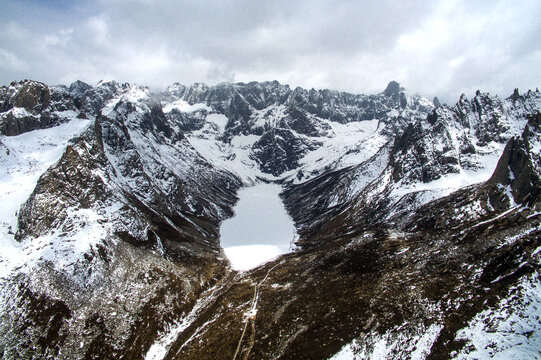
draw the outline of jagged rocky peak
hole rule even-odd
[[[65,87],[61,86],[49,86],[37,81],[27,80],[23,81],[13,82],[8,86],[5,86],[0,89],[0,133],[9,136],[18,135],[32,130],[49,128],[60,124],[69,121],[72,114],[78,112],[78,103]]]
[[[353,167],[340,169],[302,183],[286,192],[286,203],[301,231],[301,236],[311,236],[315,233],[336,234],[336,223],[345,223],[349,226],[371,226],[394,214],[405,216],[424,204],[448,194],[451,189],[489,179],[508,140],[521,134],[527,121],[526,117],[541,107],[541,102],[536,92],[527,92],[523,99],[514,103],[510,101],[480,93],[473,106],[464,94],[455,106],[427,106],[428,112],[411,111],[412,103],[403,111],[391,110],[392,121],[384,121],[384,133],[389,141],[372,159]],[[495,195],[507,201],[508,196],[500,191],[494,191]],[[298,203],[309,209],[309,216],[303,211],[298,211]],[[510,203],[500,206],[492,205],[498,209],[509,209]],[[332,192],[329,188],[341,189]]]
[[[121,83],[115,80],[101,80],[97,83],[96,87],[100,87],[107,88],[114,92],[120,92],[120,91],[129,89],[131,87],[130,83],[125,82]]]
[[[28,80],[24,80],[17,83],[11,83],[10,86],[14,86],[17,90],[12,95],[10,103],[15,107],[23,108],[29,111],[38,111],[42,110],[48,106],[51,99],[51,94],[48,86],[40,82]]]
[[[23,109],[29,112],[34,112],[36,113],[45,109],[50,103],[52,89],[43,83],[31,80],[24,80],[11,82],[9,86],[3,86],[0,92],[0,111],[7,111],[15,107]]]
[[[517,100],[521,99],[521,94],[520,96],[519,89],[517,88],[515,88],[513,94],[508,98],[513,101],[517,101]]]
[[[68,121],[73,116],[85,117],[86,107],[89,101],[96,101],[94,96],[85,97],[85,94],[92,92],[94,88],[82,82],[75,82],[68,88],[64,86],[49,86],[37,81],[26,80],[17,82],[12,82],[9,86],[1,88],[0,93],[0,133],[10,136],[16,135],[37,129],[42,129],[55,126]]]
[[[17,237],[22,246],[35,250],[35,264],[25,264],[30,270],[28,275],[21,273],[6,286],[2,272],[0,295],[0,357],[34,359],[47,357],[60,358],[69,353],[69,359],[142,358],[141,352],[149,348],[148,339],[155,338],[177,314],[189,312],[203,291],[225,275],[227,268],[218,243],[218,231],[220,220],[231,215],[240,181],[225,171],[216,169],[202,159],[184,138],[169,136],[166,120],[160,108],[143,106],[130,93],[96,118],[83,133],[71,140],[60,157],[39,179],[33,192],[19,211]],[[5,307],[15,306],[16,311],[4,311]]]
[[[170,259],[190,258],[192,262],[209,257],[218,262],[218,231],[220,220],[232,214],[231,207],[236,200],[235,192],[240,186],[240,181],[233,175],[223,170],[216,169],[198,154],[182,135],[171,128],[160,107],[155,104],[142,104],[137,101],[141,91],[146,95],[145,88],[133,86],[115,102],[112,108],[99,115],[93,124],[67,147],[61,159],[40,178],[34,191],[26,203],[21,207],[17,235],[18,239],[48,235],[53,227],[63,232],[57,243],[62,244],[74,241],[85,226],[79,222],[80,212],[99,214],[101,230],[95,240],[120,240],[135,246],[157,250]]]
[[[541,201],[541,113],[539,113],[528,116],[528,122],[521,136],[512,137],[508,142],[500,159],[490,182],[498,184],[505,187],[509,186],[514,200],[518,204],[527,204],[530,206],[537,204]]]
[[[131,85],[127,83],[123,83],[121,84],[115,81],[100,81],[96,86],[88,88],[82,92],[77,92],[76,96],[80,105],[81,111],[96,117],[102,109],[109,101],[126,93],[132,89]],[[86,86],[79,84],[78,86],[82,89]]]
[[[396,138],[390,157],[390,163],[393,167],[393,180],[396,182],[400,181],[403,183],[414,183],[418,182],[427,183],[431,182],[451,173],[459,173],[461,169],[459,161],[460,156],[447,127],[441,123],[436,123],[430,128],[424,127],[421,122],[410,123],[402,135]]]
[[[463,170],[479,169],[485,166],[479,159],[479,154],[493,152],[495,144],[502,146],[512,137],[520,134],[527,121],[526,117],[539,105],[535,93],[531,92],[514,100],[510,97],[506,100],[477,91],[475,96],[469,101],[464,94],[454,107],[440,106],[435,107],[426,117],[427,126],[423,119],[417,120],[416,124],[411,123],[396,137],[394,149],[391,156],[391,160],[394,164],[393,179],[408,179],[416,168],[422,168],[423,176],[415,176],[415,178],[422,178],[424,182],[429,182],[451,173],[457,173]]]
[[[177,83],[167,88],[165,92],[165,97],[172,99],[181,99],[191,104],[204,103],[219,111],[227,111],[233,101],[238,107],[240,102],[244,102],[255,109],[260,110],[273,104],[282,103],[286,100],[289,90],[289,86],[283,85],[276,81],[270,82],[230,83],[226,82],[211,86],[205,84],[197,83],[187,87]]]
[[[180,83],[176,82],[171,85],[167,87],[166,86],[165,92],[164,90],[162,94],[159,94],[164,97],[164,101],[173,101],[173,99],[178,99],[182,97],[185,92],[187,88],[186,86]]]
[[[401,90],[403,90],[398,82],[397,82],[393,80],[389,82],[384,92],[385,95],[388,96],[398,95]]]
[[[463,166],[476,167],[475,161],[457,154],[472,154],[476,152],[475,145],[485,146],[493,140],[503,144],[509,137],[509,112],[503,100],[479,92],[470,102],[464,94],[455,107],[442,106],[437,99],[432,102],[417,95],[408,95],[396,81],[391,81],[383,93],[367,96],[327,90],[308,90],[298,87],[293,89],[274,81],[272,82],[224,83],[213,86],[198,84],[187,87],[177,84],[172,85],[161,97],[163,105],[173,109],[165,113],[170,121],[176,123],[181,130],[187,132],[200,131],[205,125],[207,116],[212,113],[223,114],[227,118],[221,140],[228,142],[237,135],[263,137],[252,144],[253,155],[265,172],[278,175],[297,167],[303,154],[318,147],[318,142],[300,138],[306,135],[313,139],[329,136],[332,132],[325,120],[343,124],[376,119],[381,122],[382,134],[391,137],[402,134],[411,122],[427,120],[448,143],[440,153],[448,153],[450,157],[444,159],[444,163],[453,164],[460,160]],[[456,156],[448,152],[457,144],[450,144],[451,136],[457,126],[475,130],[473,135],[466,131],[457,138],[460,143]],[[193,107],[171,107],[177,100],[186,102]],[[433,131],[428,128],[421,128],[422,133]],[[444,167],[454,172],[454,165]],[[515,103],[519,106],[529,98]]]
[[[77,80],[71,84],[68,91],[76,97],[82,97],[86,91],[87,91],[92,88],[92,86],[82,81],[78,80]]]
[[[398,104],[402,108],[406,107],[408,103],[408,100],[403,87],[401,87],[399,83],[393,80],[387,86],[383,93],[387,97],[393,101],[389,104],[397,106]]]
[[[274,104],[282,104],[287,101],[290,91],[289,85],[283,85],[276,81],[262,82],[258,82],[240,83],[236,85],[239,92],[246,100],[247,102],[257,110],[261,110]]]

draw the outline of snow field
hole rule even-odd
[[[24,255],[29,249],[25,250],[30,244],[16,242],[14,235],[17,229],[17,213],[22,204],[26,201],[34,189],[41,174],[61,157],[70,139],[79,134],[93,121],[89,120],[78,119],[74,116],[72,120],[53,128],[32,131],[16,136],[0,136],[0,144],[4,145],[0,150],[0,233],[0,277],[6,277],[13,267],[25,260]]]

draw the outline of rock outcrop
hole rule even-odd
[[[184,86],[176,83],[161,93],[152,93],[148,88],[109,81],[93,86],[77,81],[69,87],[22,81],[0,88],[0,160],[3,185],[0,200],[11,206],[0,223],[3,252],[0,256],[0,356],[9,359],[329,359],[337,353],[350,358],[478,358],[478,352],[502,353],[514,347],[534,356],[541,331],[537,311],[540,257],[541,143],[541,94],[531,91],[504,99],[479,92],[471,99],[462,96],[454,107],[412,95],[393,80],[380,95],[358,95],[326,90],[294,88],[275,82]],[[220,245],[220,223],[232,215],[238,189],[258,181],[271,181],[283,184],[282,198],[298,229],[297,249],[248,272],[232,271]],[[506,339],[483,345],[471,334],[481,328]],[[24,152],[26,141],[38,143],[33,152],[50,149],[46,160]],[[514,332],[505,327],[508,321],[524,326]],[[56,129],[66,140],[53,139]]]
[[[541,155],[539,151],[541,150],[541,115],[538,113],[529,117],[528,122],[521,136],[517,136],[510,139],[505,148],[490,182],[506,187],[509,186],[515,203],[533,206],[539,203],[541,194]]]

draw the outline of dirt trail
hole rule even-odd
[[[259,298],[260,290],[260,286],[266,281],[270,274],[278,265],[282,264],[282,262],[276,264],[268,270],[264,278],[258,283],[254,285],[254,295],[251,306],[249,311],[245,313],[245,324],[235,352],[232,360],[236,360],[241,348],[242,342],[246,333],[249,324],[251,324],[251,333],[250,337],[248,341],[248,347],[244,356],[242,360],[247,360],[255,342],[255,322],[257,314],[257,306]]]

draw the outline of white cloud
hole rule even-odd
[[[105,17],[101,16],[91,17],[86,23],[85,26],[88,30],[91,36],[91,38],[96,44],[100,45],[109,46],[108,42],[111,40],[109,36],[109,28],[105,19]]]
[[[19,71],[23,70],[28,66],[25,62],[17,58],[15,54],[7,50],[0,48],[0,68],[6,69],[8,71]]]
[[[176,80],[184,83],[229,81],[276,80],[296,86],[321,88],[326,87],[345,91],[371,93],[381,91],[392,78],[425,96],[436,96],[453,103],[463,91],[470,95],[478,88],[508,96],[514,87],[535,88],[541,76],[541,43],[537,40],[541,34],[541,3],[534,0],[515,2],[505,0],[468,2],[464,0],[444,1],[364,1],[344,0],[339,2],[278,0],[266,2],[246,0],[219,1],[173,0],[118,0],[84,1],[56,8],[49,2],[23,7],[19,1],[7,0],[0,18],[1,65],[0,80],[4,83],[23,77],[54,83],[80,79],[94,83],[104,77],[162,88]]]

